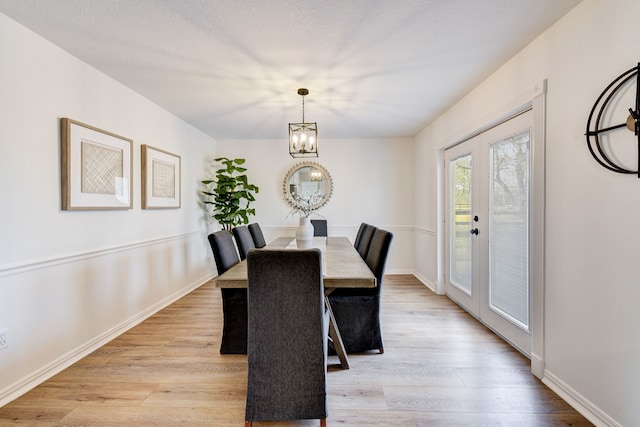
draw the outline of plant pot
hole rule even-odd
[[[309,217],[301,217],[299,220],[299,225],[296,230],[296,243],[298,248],[308,248],[312,247],[314,231],[314,228],[310,221]]]

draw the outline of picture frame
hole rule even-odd
[[[133,168],[132,163],[133,143],[131,139],[67,118],[61,118],[60,124],[61,140],[61,210],[84,210],[132,209],[132,180]]]
[[[142,179],[142,209],[156,209],[177,208],[181,207],[181,157],[175,154],[147,145],[141,145]]]

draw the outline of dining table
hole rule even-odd
[[[335,236],[328,237],[314,237],[310,247],[319,248],[322,254],[323,282],[325,290],[325,302],[329,317],[329,337],[333,344],[334,349],[340,361],[340,366],[344,369],[349,369],[348,357],[327,296],[337,288],[371,288],[376,287],[376,279],[372,272],[347,237]],[[216,288],[248,288],[247,261],[243,260],[212,280]],[[298,249],[295,237],[280,237],[266,245],[264,249],[289,249],[294,250]]]

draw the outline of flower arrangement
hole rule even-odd
[[[312,194],[307,193],[299,194],[294,194],[291,198],[295,207],[290,211],[289,215],[295,214],[305,218],[309,217],[312,213],[318,209],[318,204],[322,201],[323,196],[320,192],[316,192]]]

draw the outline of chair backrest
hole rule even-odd
[[[248,250],[256,247],[250,232],[247,226],[238,226],[233,228],[232,232],[236,242],[241,260],[245,260]]]
[[[363,222],[360,226],[356,235],[354,242],[354,248],[358,249],[357,248],[361,241],[364,230],[369,227],[369,225]]]
[[[325,314],[321,257],[320,249],[288,250],[264,249],[251,249],[247,257],[248,283],[248,378],[246,412],[246,421],[264,420],[319,419],[326,418],[326,393],[327,323]]]
[[[393,237],[393,233],[381,229],[377,229],[371,240],[371,243],[365,261],[376,278],[376,290],[378,294],[380,293],[382,286],[385,267],[389,250]]]
[[[260,226],[258,223],[253,223],[248,225],[248,227],[256,248],[261,248],[265,246],[266,246],[266,242]]]
[[[366,259],[370,244],[374,234],[377,229],[375,226],[369,225],[363,232],[359,243],[356,249],[359,253],[362,258]]]
[[[220,231],[210,234],[208,238],[213,253],[218,275],[222,274],[234,265],[240,262],[240,261],[231,233],[225,230],[220,230]]]
[[[314,228],[314,236],[319,236],[324,237],[328,236],[328,232],[327,221],[326,219],[314,219],[310,220]]]

